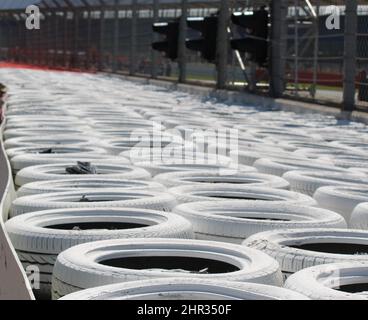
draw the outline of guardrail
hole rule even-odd
[[[4,222],[7,220],[8,214],[12,201],[16,196],[10,165],[3,146],[2,139],[3,132],[5,125],[5,119],[0,126],[0,168],[2,184],[3,189],[0,192],[0,300],[34,300],[34,296],[25,272],[21,264],[5,230]],[[3,110],[5,109],[6,105],[4,105]]]

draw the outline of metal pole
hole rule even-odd
[[[58,34],[59,27],[58,22],[59,17],[58,12],[54,12],[54,48],[53,61],[53,65],[57,65],[58,63],[58,47],[59,43]]]
[[[103,60],[104,42],[104,22],[105,14],[105,10],[103,7],[100,12],[100,33],[99,50],[99,54],[100,58],[99,61],[99,70],[103,70],[104,66],[103,65]]]
[[[298,66],[299,62],[298,58],[299,52],[299,30],[298,26],[299,8],[299,0],[294,0],[294,51],[294,55],[295,53],[294,62],[294,84],[295,88],[294,89],[295,95],[298,96],[298,92],[299,72]]]
[[[77,68],[78,66],[79,60],[78,62],[79,54],[78,56],[79,48],[79,15],[80,13],[77,9],[73,12],[75,24],[74,27],[75,31],[74,29],[74,54],[73,52],[74,57],[73,62],[74,60],[74,68]]]
[[[178,81],[183,84],[186,80],[186,44],[185,46],[186,37],[187,25],[186,25],[188,6],[188,1],[186,0],[182,0],[181,3],[181,15],[179,23],[179,29],[178,50],[178,58],[179,76]]]
[[[317,80],[318,72],[318,63],[319,53],[318,55],[319,49],[319,18],[320,4],[320,0],[318,0],[316,4],[316,13],[317,15],[314,19],[314,31],[315,29],[314,36],[314,49],[313,70],[313,83],[314,89],[312,93],[312,96],[314,99],[317,91],[317,86],[318,78]]]
[[[68,10],[64,11],[64,35],[63,44],[64,62],[64,67],[67,67],[68,59],[67,51],[68,49],[68,41],[67,43],[68,35]]]
[[[157,70],[158,55],[156,51],[151,49],[151,66],[152,66],[151,70],[151,74],[152,78],[156,78],[158,73]],[[153,0],[153,23],[157,22],[159,17],[159,0]],[[152,32],[152,42],[153,42],[157,41],[158,37],[158,35],[154,32]]]
[[[216,42],[217,42],[216,62],[217,72],[217,89],[222,89],[226,87],[227,79],[227,73],[228,51],[228,28],[229,6],[229,0],[221,0],[220,8],[219,13],[218,19],[217,38]]]
[[[282,97],[285,87],[285,61],[284,57],[286,56],[286,35],[287,23],[286,19],[287,15],[287,5],[285,0],[278,1],[272,1],[271,14],[272,27],[271,34],[271,54],[270,75],[271,73],[270,82],[270,95],[275,98]]]
[[[112,67],[112,71],[115,72],[117,71],[118,48],[119,46],[119,12],[118,8],[119,0],[115,0],[115,4],[114,21],[114,31],[113,50],[113,56]]]
[[[345,33],[344,37],[345,41],[344,50],[344,73],[343,104],[343,110],[350,112],[354,110],[355,102],[355,80],[356,74],[357,34],[357,8],[358,10],[357,0],[350,0],[346,2],[345,25]]]
[[[137,35],[137,0],[132,0],[132,6],[131,27],[131,32],[130,47],[129,72],[130,75],[134,75],[136,68],[136,61],[137,57],[136,55]]]
[[[87,54],[86,58],[87,58],[86,64],[86,68],[89,69],[90,69],[91,59],[91,29],[92,17],[92,13],[90,8],[87,8],[87,47],[86,54]]]

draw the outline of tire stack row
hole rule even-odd
[[[338,122],[333,118],[316,114],[299,115],[294,113],[225,104],[209,100],[201,100],[191,95],[99,76],[60,73],[13,70],[2,75],[8,87],[6,127],[4,133],[4,145],[12,167],[18,198],[14,200],[6,226],[8,234],[25,269],[36,266],[40,273],[40,286],[34,288],[35,295],[41,299],[206,299],[366,299],[368,288],[368,170],[368,130],[363,124]]]

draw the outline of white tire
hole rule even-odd
[[[264,232],[253,235],[244,241],[244,245],[261,250],[277,260],[280,264],[282,271],[286,276],[306,268],[322,264],[344,262],[361,262],[368,263],[368,232],[355,230],[337,229],[321,229],[315,228],[313,229],[289,230],[277,230]]]
[[[4,139],[8,139],[17,137],[32,136],[62,135],[68,134],[71,135],[78,135],[83,136],[85,133],[85,131],[81,129],[63,128],[34,128],[32,129],[6,129],[3,134],[4,138]]]
[[[157,182],[152,181],[138,180],[109,179],[98,178],[76,179],[70,178],[72,179],[58,180],[53,180],[37,181],[25,184],[17,190],[17,196],[20,197],[38,194],[58,192],[64,192],[76,190],[80,191],[83,190],[99,190],[107,188],[111,189],[112,188],[122,190],[141,190],[164,191],[166,190],[165,186]]]
[[[360,186],[353,187],[343,186],[329,186],[318,188],[314,194],[314,198],[317,202],[320,207],[334,211],[342,215],[348,223],[350,221],[352,213],[355,207],[359,204],[363,202],[368,202],[368,186]]]
[[[368,300],[367,290],[368,276],[368,265],[364,263],[349,262],[345,263],[335,263],[316,266],[305,269],[298,272],[289,277],[285,284],[285,287],[296,292],[298,292],[314,300]]]
[[[294,170],[303,170],[307,171],[308,170],[313,171],[318,170],[337,172],[349,172],[341,168],[336,167],[332,165],[329,166],[325,163],[319,163],[315,161],[311,160],[307,161],[305,160],[289,159],[276,159],[262,158],[257,160],[254,164],[254,166],[259,172],[279,176],[283,176],[286,172]]]
[[[254,234],[265,231],[278,229],[327,228],[346,228],[346,223],[340,215],[331,211],[322,209],[291,204],[287,202],[274,204],[274,203],[234,201],[222,201],[210,202],[195,202],[178,205],[172,211],[184,217],[191,222],[197,239],[220,241],[240,244],[247,238]]]
[[[365,185],[367,181],[363,174],[355,173],[346,173],[326,171],[291,171],[284,174],[283,177],[285,179],[290,183],[290,190],[308,195],[313,196],[317,189],[324,186],[344,186]]]
[[[51,145],[41,145],[33,147],[31,146],[24,147],[10,148],[6,150],[7,155],[10,159],[16,156],[26,154],[41,154],[41,158],[44,151],[45,152],[51,151],[51,153],[45,153],[49,155],[51,154],[58,155],[63,158],[63,155],[84,154],[84,155],[103,154],[107,154],[105,150],[101,148],[95,147],[82,146],[78,146],[58,145],[59,146]]]
[[[246,202],[270,202],[275,203],[286,202],[290,204],[296,204],[309,206],[313,206],[317,205],[316,201],[311,197],[298,193],[286,190],[276,189],[264,187],[240,186],[238,185],[228,185],[224,184],[220,185],[213,185],[207,184],[203,185],[193,184],[170,188],[169,191],[176,199],[179,204],[184,203],[200,201],[215,201],[231,199],[234,201],[238,200]]]
[[[232,282],[224,280],[213,280],[193,278],[163,278],[147,280],[135,281],[104,286],[83,290],[64,296],[59,300],[180,300],[260,300],[307,300],[307,298],[301,294],[284,288],[273,286],[251,283]]]
[[[27,167],[38,165],[63,163],[67,161],[77,163],[77,161],[85,162],[89,162],[93,163],[98,162],[112,163],[121,165],[125,165],[130,164],[129,160],[120,156],[116,157],[105,154],[96,154],[74,153],[69,154],[24,154],[16,156],[10,159],[11,164],[13,173],[17,173],[20,170]]]
[[[235,174],[225,175],[227,174],[221,174],[216,170],[209,170],[207,171],[183,171],[163,173],[155,176],[154,180],[168,187],[172,187],[190,184],[224,184],[244,186],[248,186],[267,187],[279,189],[289,189],[289,184],[285,179],[276,176],[257,173],[238,172]]]
[[[207,241],[174,239],[170,240],[151,239],[119,240],[109,240],[82,244],[63,251],[58,257],[54,267],[52,281],[52,294],[54,299],[76,291],[97,286],[131,281],[169,277],[189,277],[203,279],[249,282],[282,286],[282,277],[278,263],[272,258],[257,250],[238,245]]]
[[[59,253],[75,245],[87,242],[109,239],[138,238],[180,238],[189,239],[193,238],[191,224],[183,218],[173,213],[168,214],[163,212],[144,209],[135,209],[94,208],[90,209],[62,209],[34,212],[18,216],[7,221],[6,229],[21,261],[25,268],[30,265],[37,265],[41,270],[41,285],[39,290],[34,290],[38,297],[50,298],[51,294],[51,278],[53,266]]]
[[[116,189],[103,189],[99,190],[85,190],[65,192],[46,193],[21,197],[14,200],[11,209],[11,217],[29,212],[63,208],[97,208],[106,207],[113,208],[122,207],[143,208],[157,210],[170,211],[176,206],[176,201],[174,197],[164,192],[158,192],[147,190],[132,190],[120,191]]]
[[[151,162],[141,162],[135,163],[135,165],[144,169],[151,173],[152,177],[155,177],[156,175],[168,172],[181,171],[192,171],[196,170],[201,171],[206,171],[213,170],[226,175],[228,171],[228,174],[236,174],[236,172],[256,172],[257,170],[250,166],[236,165],[232,167],[231,163],[230,166],[223,166],[220,164],[211,164],[212,159],[208,159],[208,163],[206,159],[203,163],[198,163],[184,160],[182,163],[167,164],[163,163]]]
[[[349,227],[353,229],[357,229],[368,230],[368,202],[364,202],[356,206],[352,213],[351,218],[349,223]]]
[[[87,174],[75,175],[67,174],[65,169],[76,164],[77,163],[62,163],[46,165],[40,165],[28,167],[23,169],[18,172],[15,179],[15,183],[18,187],[30,182],[46,180],[61,180],[73,178],[75,179],[84,178],[110,178],[121,179],[144,180],[148,180],[152,177],[147,171],[141,168],[125,165],[110,164],[100,161],[96,161],[91,164],[96,166],[97,170],[97,174]]]
[[[46,137],[40,136],[28,136],[16,138],[8,139],[4,142],[4,147],[7,149],[11,148],[26,147],[36,147],[39,145],[55,145],[56,148],[59,145],[66,145],[74,147],[79,146],[88,146],[96,145],[97,143],[96,139],[85,138],[76,136],[67,136],[47,136]]]

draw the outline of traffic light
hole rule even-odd
[[[179,27],[179,22],[175,21],[171,22],[164,22],[154,23],[152,28],[154,32],[165,35],[166,37],[165,41],[156,42],[152,43],[152,48],[157,51],[164,52],[166,57],[172,60],[176,60],[178,56],[178,49]]]
[[[201,37],[196,39],[192,39],[186,40],[186,47],[191,50],[200,52],[202,58],[210,62],[214,62],[216,58],[216,48],[217,30],[218,16],[212,16],[208,17],[193,17],[187,18],[187,24],[188,28],[201,32]]]
[[[249,53],[251,61],[258,63],[258,65],[263,66],[266,64],[268,56],[268,44],[267,40],[268,36],[268,12],[263,7],[262,9],[254,12],[236,12],[232,14],[231,19],[234,24],[242,28],[246,29],[246,34],[244,38],[234,39],[231,40],[231,48],[240,52]]]

